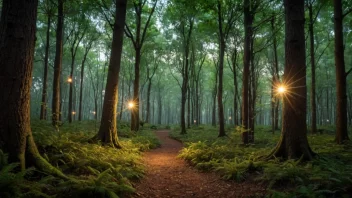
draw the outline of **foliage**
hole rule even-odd
[[[46,176],[32,168],[19,172],[14,170],[18,169],[18,164],[8,164],[6,156],[0,150],[0,197],[48,197],[50,196],[63,197],[71,196],[76,197],[107,197],[111,198],[120,196],[134,191],[131,181],[141,178],[144,173],[144,167],[141,161],[141,152],[161,145],[152,131],[144,130],[127,137],[120,138],[120,142],[123,148],[118,150],[110,147],[105,147],[101,145],[88,143],[88,141],[95,133],[95,123],[90,121],[71,124],[62,126],[58,134],[49,123],[40,121],[34,121],[32,125],[34,138],[42,155],[53,165],[58,168],[72,179],[67,181],[51,176]],[[121,131],[125,134],[130,133],[126,127],[122,127]]]
[[[351,163],[352,155],[352,144],[337,145],[333,142],[334,134],[314,135],[308,136],[309,142],[313,150],[318,153],[317,157],[311,162],[304,162],[300,160],[291,160],[283,161],[280,159],[263,160],[263,156],[267,155],[274,146],[278,140],[279,134],[272,134],[269,128],[259,126],[256,130],[256,144],[246,145],[241,144],[240,128],[234,130],[225,138],[217,138],[217,128],[213,127],[200,126],[188,130],[188,134],[184,135],[179,135],[179,129],[175,127],[170,136],[185,143],[185,148],[180,152],[179,156],[192,164],[197,168],[204,171],[215,171],[222,175],[224,179],[228,179],[237,181],[252,180],[266,184],[272,197],[332,197],[330,196],[344,197],[348,196],[352,191],[352,167]]]

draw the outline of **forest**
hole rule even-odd
[[[0,0],[0,198],[29,197],[40,198],[55,197],[59,198],[76,197],[94,198],[139,197],[309,197],[350,197],[352,193],[352,144],[350,139],[352,128],[352,1],[346,0],[154,0]]]

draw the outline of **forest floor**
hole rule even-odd
[[[169,131],[165,130],[155,132],[161,142],[161,147],[149,151],[144,154],[144,162],[147,168],[145,177],[135,184],[136,192],[132,197],[135,198],[144,197],[142,198],[173,197],[177,198],[180,197],[223,197],[263,197],[266,192],[265,187],[255,182],[247,181],[240,183],[222,180],[219,176],[214,173],[207,173],[201,172],[192,167],[185,161],[177,157],[179,151],[183,148],[183,144],[169,137]]]

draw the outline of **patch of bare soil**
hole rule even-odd
[[[144,161],[147,167],[147,171],[145,177],[135,185],[136,193],[131,197],[136,198],[164,198],[171,197],[175,198],[202,197],[222,198],[229,197],[263,197],[265,193],[264,187],[252,182],[247,182],[239,183],[223,180],[217,175],[213,173],[204,173],[199,171],[187,164],[184,160],[177,158],[178,152],[182,149],[183,145],[179,142],[168,137],[168,131],[157,131],[156,134],[162,143],[161,147],[150,151],[144,154]]]

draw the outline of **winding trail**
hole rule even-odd
[[[177,158],[178,152],[182,149],[183,145],[179,142],[168,137],[168,131],[166,130],[155,132],[162,144],[161,147],[150,151],[144,154],[144,163],[146,163],[147,169],[145,177],[139,182],[135,184],[136,192],[132,197],[137,198],[165,198],[169,197],[176,198],[201,197],[223,198],[226,197],[263,197],[265,193],[265,189],[261,186],[252,182],[246,182],[240,183],[225,181],[215,174],[213,173],[203,173],[188,165],[184,160]]]

